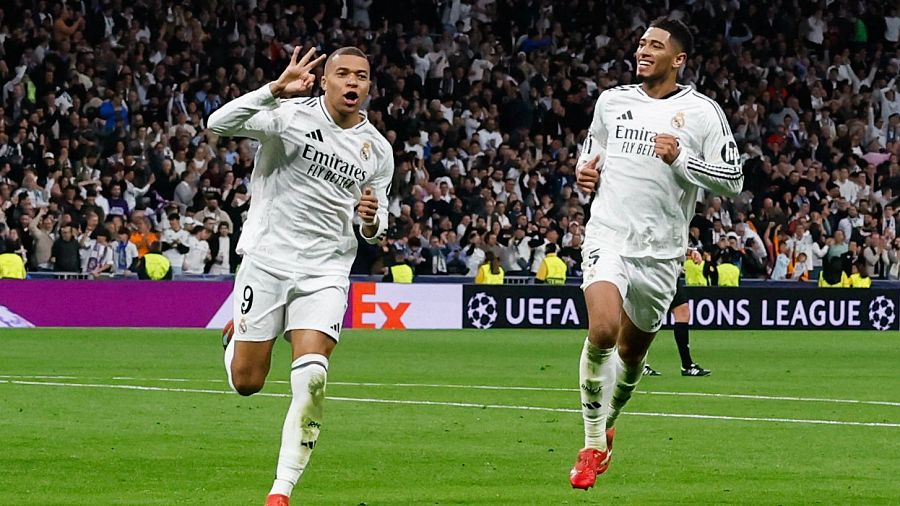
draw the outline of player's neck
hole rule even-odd
[[[674,74],[670,75],[658,80],[645,80],[641,85],[642,90],[651,98],[660,99],[664,98],[672,94],[678,90],[676,77]]]
[[[353,128],[361,122],[362,122],[362,117],[358,111],[354,111],[348,114],[342,114],[335,109],[327,100],[324,100],[325,106],[332,119],[340,128],[345,129]]]

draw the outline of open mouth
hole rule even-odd
[[[644,59],[642,59],[638,61],[638,68],[641,69],[647,69],[651,67],[653,63],[652,61]]]
[[[355,91],[347,91],[343,96],[345,105],[350,106],[354,106],[358,104],[359,100],[359,94]]]

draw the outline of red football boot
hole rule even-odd
[[[594,486],[597,476],[606,472],[609,466],[611,459],[613,439],[615,435],[615,427],[606,430],[607,442],[607,451],[602,451],[591,448],[586,448],[581,450],[578,455],[578,460],[573,468],[570,472],[570,482],[573,488],[586,490]]]
[[[285,495],[277,494],[268,495],[265,506],[290,506],[289,497]]]

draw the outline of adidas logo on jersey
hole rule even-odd
[[[321,142],[325,142],[324,141],[321,131],[317,129],[304,135],[306,137],[317,140]]]
[[[633,118],[632,113],[629,109],[628,111],[624,113],[620,116],[615,119],[624,120],[632,120]]]
[[[337,323],[335,324],[334,324],[330,327],[331,329],[332,330],[338,333],[340,333],[341,329],[341,323]]]

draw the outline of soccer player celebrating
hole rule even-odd
[[[569,477],[572,487],[586,489],[593,486],[597,476],[609,467],[616,420],[641,377],[646,353],[674,296],[681,263],[687,245],[688,219],[692,216],[698,187],[734,197],[740,190],[743,181],[737,146],[722,110],[714,101],[676,82],[677,73],[685,63],[693,43],[691,33],[681,21],[663,17],[653,22],[640,39],[635,55],[637,72],[642,84],[621,86],[603,92],[598,98],[588,136],[577,166],[577,185],[587,193],[597,191],[586,232],[583,288],[589,315],[589,329],[580,360],[580,387],[586,442]]]
[[[268,373],[275,339],[283,333],[292,346],[291,382],[292,400],[285,420],[275,479],[266,506],[284,506],[310,458],[323,422],[323,406],[329,358],[338,340],[347,301],[350,268],[357,251],[352,223],[355,206],[362,221],[361,236],[370,243],[377,243],[387,226],[387,191],[394,169],[392,147],[359,110],[370,89],[370,67],[365,54],[355,47],[339,48],[328,57],[320,83],[324,97],[287,98],[308,94],[316,81],[312,71],[324,58],[311,49],[301,58],[299,46],[279,79],[222,106],[209,117],[209,128],[220,135],[253,137],[260,142],[250,186],[253,199],[237,249],[244,256],[234,287],[234,335],[226,344],[225,365],[230,386],[242,395],[252,395],[262,388]]]

